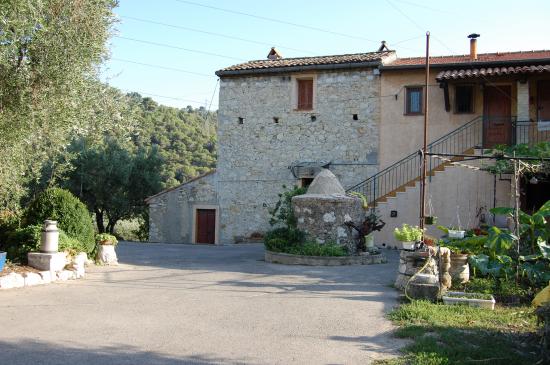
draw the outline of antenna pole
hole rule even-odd
[[[421,156],[422,161],[421,164],[421,178],[420,201],[420,228],[424,230],[425,222],[425,206],[427,163],[427,140],[429,109],[428,91],[429,83],[429,49],[430,33],[429,30],[426,34],[426,45],[425,68],[424,106],[424,125],[423,146]],[[422,238],[424,239],[424,234]]]

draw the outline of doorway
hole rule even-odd
[[[216,209],[196,209],[196,232],[195,243],[200,244],[215,244],[216,238]]]
[[[512,141],[512,129],[511,106],[511,85],[500,85],[498,86],[485,86],[484,89],[484,148],[491,148],[497,145],[510,145]]]
[[[537,108],[537,113],[538,121],[550,121],[550,80],[542,80],[538,82],[538,88],[537,93],[538,97]]]

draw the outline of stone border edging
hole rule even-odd
[[[381,253],[376,255],[354,256],[329,257],[319,256],[305,256],[274,252],[265,250],[265,262],[289,265],[321,266],[334,266],[357,265],[379,264],[387,262],[386,257]]]

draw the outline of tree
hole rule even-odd
[[[97,99],[103,97],[104,86],[98,83],[98,68],[106,54],[106,43],[115,20],[112,10],[118,3],[114,0],[90,0],[76,1],[54,0],[5,0],[0,7],[0,182],[0,207],[17,208],[20,198],[27,193],[26,184],[40,175],[43,163],[64,150],[73,135],[84,135],[108,125],[113,125],[117,122],[110,119],[95,119],[94,109]]]
[[[97,227],[100,233],[106,232],[113,233],[116,223],[122,219],[127,219],[139,216],[146,210],[144,199],[157,192],[161,189],[160,171],[162,167],[162,160],[156,147],[148,148],[129,148],[121,144],[116,138],[106,137],[104,143],[90,147],[86,147],[86,140],[73,144],[73,150],[80,150],[73,162],[74,169],[68,174],[66,184],[69,189],[82,200],[95,215]]]

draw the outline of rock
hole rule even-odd
[[[415,283],[411,282],[406,289],[406,294],[410,297],[414,299],[424,299],[434,301],[436,300],[439,292],[439,286],[431,284],[423,284]]]
[[[72,279],[73,273],[72,271],[67,270],[63,270],[56,273],[58,281],[66,281],[70,279]]]
[[[0,277],[0,289],[10,289],[14,288],[23,287],[25,282],[25,281],[22,275],[15,273],[10,273],[10,274]]]
[[[117,254],[116,256],[115,246],[111,245],[99,245],[99,247],[97,255],[97,260],[101,263],[107,265],[117,265],[118,263]]]
[[[33,286],[43,284],[42,278],[39,274],[30,272],[23,274],[24,280],[24,286]]]
[[[415,276],[414,277],[411,282],[417,283],[420,284],[428,284],[437,285],[438,283],[438,278],[434,275],[428,274],[424,274],[420,273]]]
[[[56,279],[52,279],[52,277],[55,278],[55,272],[52,276],[52,272],[48,271],[42,271],[38,273],[41,276],[42,280],[43,283],[46,284],[50,283]]]
[[[307,194],[332,195],[345,195],[345,191],[338,179],[331,171],[326,169],[322,169],[316,176],[307,191]]]

